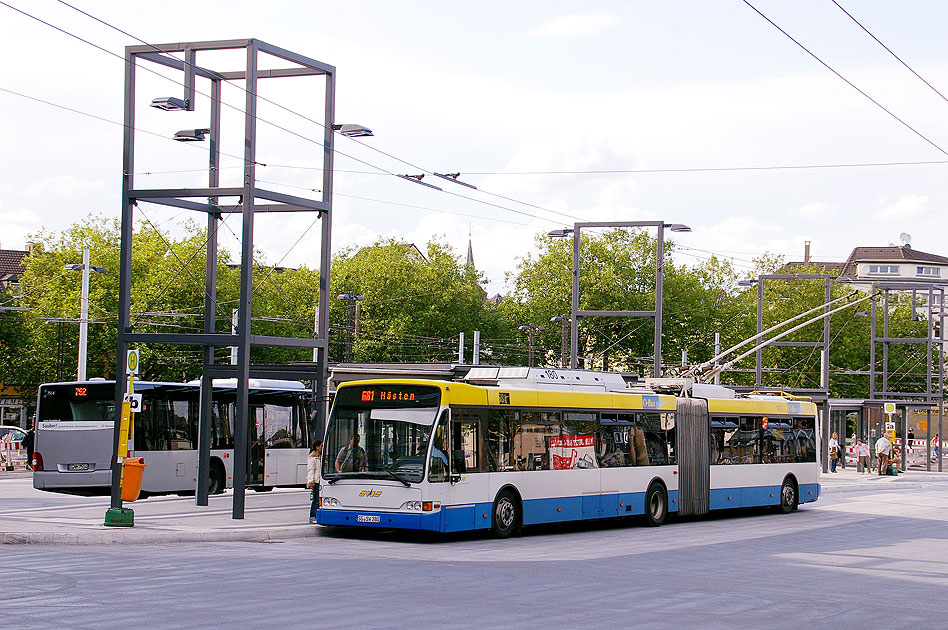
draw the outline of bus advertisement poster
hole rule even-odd
[[[560,470],[583,468],[597,468],[594,436],[586,436],[550,437],[551,469]]]

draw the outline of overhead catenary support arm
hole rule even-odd
[[[706,361],[700,364],[693,366],[689,374],[693,376],[704,370],[714,366],[716,362],[720,362],[723,358],[732,352],[790,323],[842,300],[850,298],[858,294],[857,290],[846,295],[803,312],[789,319],[783,321],[751,337],[746,339]],[[812,321],[818,321],[819,318]]]
[[[722,365],[717,366],[709,372],[703,375],[695,374],[695,379],[699,377],[705,380],[713,378],[717,374],[731,368],[735,363],[786,336],[809,325],[822,320],[827,317],[835,313],[846,309],[866,300],[873,298],[876,294],[871,294],[852,302],[831,310],[791,328],[768,340],[759,344],[730,361]],[[824,308],[824,304],[817,308]]]

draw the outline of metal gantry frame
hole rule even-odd
[[[937,404],[938,412],[938,435],[940,440],[944,440],[943,419],[945,361],[944,349],[945,339],[945,285],[941,283],[907,282],[877,282],[872,285],[873,294],[879,293],[881,297],[882,335],[878,335],[879,308],[877,304],[878,297],[873,298],[871,306],[870,385],[870,400],[894,401],[902,404],[901,422],[903,439],[908,435],[907,407],[920,407],[914,403],[921,399],[928,409]],[[926,345],[926,384],[924,393],[890,390],[889,349],[892,344]],[[890,337],[889,325],[890,313],[890,295],[893,291],[901,293],[912,292],[912,310],[914,316],[919,292],[927,299],[926,309],[927,335],[923,338]],[[877,369],[877,344],[882,344],[882,364],[881,375]],[[902,456],[902,470],[907,466],[907,449],[903,443]],[[930,449],[931,423],[927,422],[927,439]],[[938,470],[942,471],[942,458],[938,456]],[[926,456],[926,468],[930,468],[930,457]],[[877,381],[881,376],[881,389],[876,387]],[[938,321],[937,334],[935,327],[936,317]],[[937,362],[934,356],[937,351]],[[934,385],[937,379],[937,390]]]
[[[821,354],[820,389],[794,389],[789,391],[804,394],[818,394],[828,399],[829,387],[830,312],[831,306],[831,287],[833,280],[832,276],[820,274],[764,274],[757,277],[757,334],[761,336],[763,329],[764,285],[766,280],[824,280],[824,296],[823,337],[822,341],[773,341],[766,345],[773,347],[785,346],[820,348]],[[755,384],[755,389],[762,389],[763,360],[763,348],[759,347],[756,351]]]
[[[564,230],[559,235],[565,236],[568,231],[573,233],[573,252],[570,333],[570,369],[576,369],[578,365],[578,326],[580,318],[593,316],[606,317],[646,317],[654,320],[654,347],[653,374],[656,378],[661,376],[662,316],[664,261],[664,229],[667,224],[662,221],[618,221],[616,222],[576,222],[571,230]],[[580,310],[580,293],[581,232],[583,228],[632,228],[635,227],[657,227],[655,298],[654,310],[642,311]],[[687,227],[672,223],[671,228],[683,228],[678,231],[688,231]]]
[[[250,377],[313,380],[318,426],[324,426],[328,359],[329,285],[335,79],[335,67],[255,39],[243,39],[153,45],[139,45],[126,47],[119,312],[117,341],[116,400],[122,401],[126,387],[126,352],[131,344],[159,343],[202,346],[203,363],[198,444],[199,450],[196,504],[207,505],[211,416],[212,378],[237,378],[235,437],[233,519],[243,519],[247,468],[250,450],[248,442],[248,393]],[[207,250],[203,333],[144,333],[133,330],[130,319],[134,209],[140,203],[150,203],[202,212],[207,215]],[[313,338],[277,337],[251,334],[254,216],[256,212],[318,212],[321,223],[320,272],[317,329]],[[136,189],[134,174],[135,141],[136,71],[140,62],[152,63],[183,73],[184,99],[175,101],[179,109],[194,110],[197,78],[208,79],[211,85],[209,126],[204,132],[210,136],[207,188]],[[321,75],[326,80],[323,109],[323,170],[321,198],[289,195],[258,187],[256,176],[256,152],[258,81],[270,79]],[[236,334],[220,333],[216,329],[218,230],[224,213],[239,213],[242,218],[240,289]],[[243,185],[222,188],[219,176],[221,126],[221,84],[225,81],[243,82],[246,96],[243,111]],[[250,349],[254,346],[313,348],[316,356],[313,366],[250,366]],[[222,71],[199,66],[198,53],[242,50],[246,53],[244,68]],[[214,349],[229,346],[237,347],[237,365],[214,365]],[[121,508],[120,485],[121,467],[113,458],[111,508]],[[260,55],[286,63],[288,67],[260,69]],[[114,451],[117,455],[121,410],[116,404]]]

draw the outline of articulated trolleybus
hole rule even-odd
[[[115,404],[115,381],[49,383],[39,386],[33,464],[33,484],[36,489],[65,493],[88,494],[108,493],[111,483]],[[196,481],[200,381],[177,383],[141,381],[134,384],[135,392],[142,395],[142,411],[135,414],[128,455],[145,459],[142,487],[143,494],[186,493],[195,491]],[[305,485],[306,459],[314,433],[307,413],[312,394],[302,383],[294,381],[250,379],[248,428],[251,447],[247,486],[261,491],[278,485]],[[236,379],[215,379],[213,385],[209,493],[216,494],[233,485],[233,474]]]
[[[770,506],[785,513],[820,496],[816,408],[812,402],[773,396],[736,397],[733,391],[719,386],[695,385],[687,398],[628,386],[621,375],[589,371],[484,367],[471,369],[463,382],[385,379],[350,382],[338,388],[326,431],[317,524],[411,529],[444,532],[490,529],[498,537],[512,536],[524,525],[639,515],[649,526],[661,525],[669,511],[691,516],[718,509]]]

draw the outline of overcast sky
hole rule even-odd
[[[69,3],[151,44],[254,37],[337,67],[336,121],[364,124],[376,133],[362,144],[337,139],[333,250],[392,237],[422,245],[436,235],[464,255],[470,229],[476,266],[487,274],[490,293],[505,291],[504,276],[534,245],[534,235],[580,221],[657,220],[690,225],[694,232],[674,235],[676,259],[691,264],[716,252],[747,272],[752,258],[769,251],[799,261],[807,239],[817,260],[843,260],[854,246],[898,244],[906,232],[914,248],[946,256],[948,102],[918,78],[830,0],[751,0],[757,9],[879,105],[835,75],[741,0],[649,1],[307,2],[126,2],[73,0]],[[0,154],[0,248],[20,249],[37,229],[61,230],[92,212],[115,218],[120,214],[122,129],[123,61],[0,4],[2,147]],[[948,95],[948,2],[837,0],[853,17],[938,91]],[[260,133],[258,178],[272,188],[296,194],[321,185],[320,172],[294,167],[319,165],[317,145],[271,128]],[[259,218],[255,241],[270,263],[318,266],[319,231],[310,215]],[[157,138],[140,146],[135,179],[139,187],[200,185],[204,174],[185,172],[206,165],[206,152]],[[119,56],[135,40],[54,0],[1,0]],[[205,126],[207,107],[192,113],[164,113],[140,105],[139,130],[170,136],[180,128]],[[457,172],[482,193],[444,183],[439,193],[383,173],[419,173],[405,162],[429,171]],[[268,94],[293,110],[321,120],[320,96],[308,86]],[[322,136],[317,125],[262,107],[260,111],[308,139]],[[193,214],[143,205],[143,216],[170,229]],[[140,81],[139,98],[179,94],[180,87],[149,76]],[[233,158],[224,158],[224,177],[240,177]],[[225,89],[224,102],[242,104],[239,88]],[[239,253],[234,235],[224,229],[222,246]],[[99,119],[38,102],[12,92],[74,109]],[[240,128],[233,131],[233,153],[239,154]],[[227,223],[239,235],[238,217]]]

